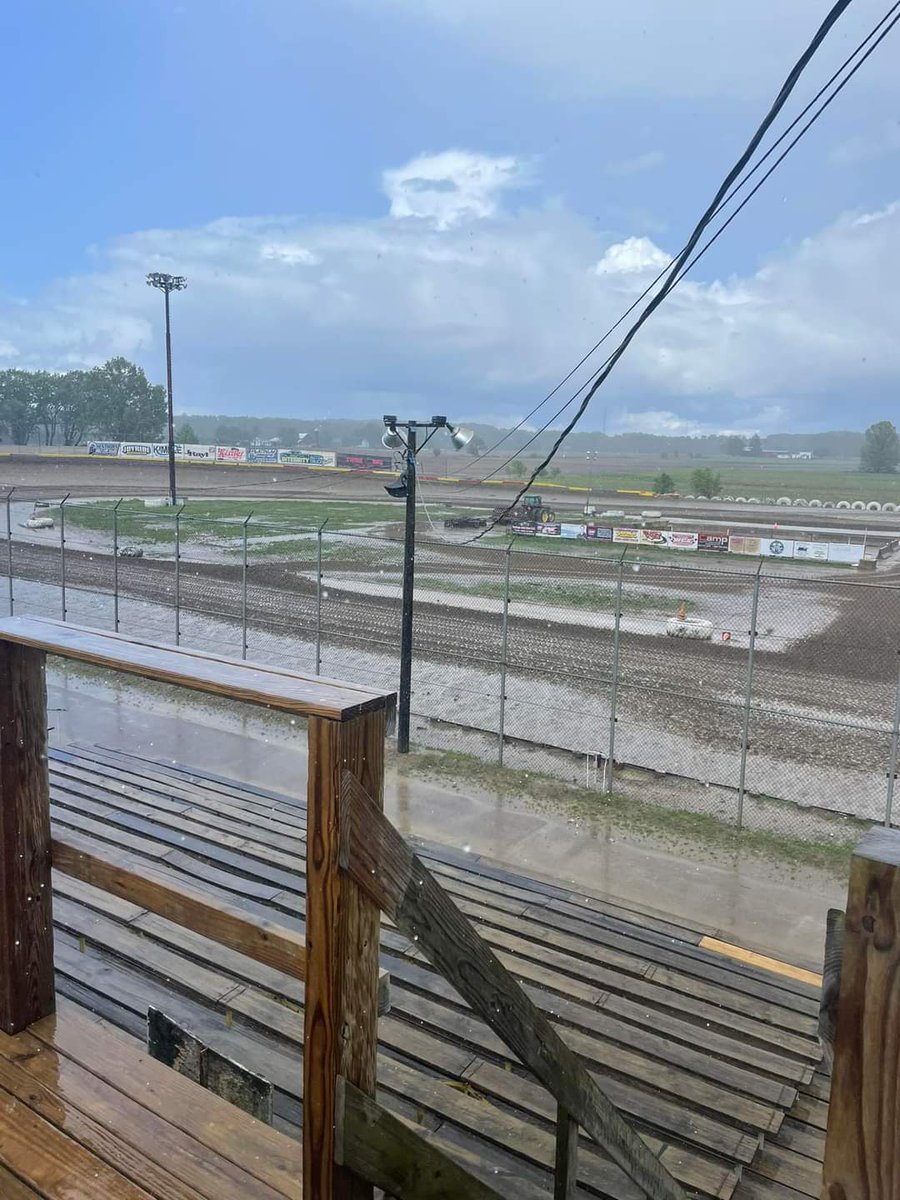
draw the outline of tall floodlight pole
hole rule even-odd
[[[152,272],[147,275],[147,284],[164,292],[166,355],[168,456],[169,476],[169,502],[174,507],[177,502],[173,402],[170,308],[170,294],[174,291],[181,291],[187,287],[186,277],[157,272]]]
[[[386,428],[382,441],[387,449],[403,451],[404,467],[398,483],[385,487],[390,496],[406,500],[404,554],[401,611],[400,668],[397,729],[397,753],[409,753],[409,741],[413,645],[413,623],[417,455],[438,429],[446,428],[457,451],[463,449],[473,437],[472,431],[448,423],[446,416],[435,416],[425,422],[410,421],[400,422],[394,415],[385,415],[383,419]],[[425,434],[424,441],[418,442],[420,432]]]

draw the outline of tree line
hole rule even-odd
[[[122,356],[89,370],[75,370],[63,373],[9,369],[0,371],[0,439],[18,446],[37,441],[45,445],[75,446],[90,437],[120,441],[150,441],[163,439],[166,420],[166,393],[162,386],[150,383],[142,369]]]

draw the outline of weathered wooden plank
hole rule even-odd
[[[306,926],[307,962],[304,1037],[304,1084],[303,1135],[305,1200],[372,1200],[373,1188],[334,1161],[336,1081],[340,1075],[367,1095],[374,1095],[376,1074],[378,957],[380,911],[367,892],[339,869],[346,817],[341,803],[342,775],[350,771],[366,789],[371,810],[382,816],[385,713],[383,709],[341,724],[312,716],[308,723],[309,764],[308,769],[307,914]]]
[[[41,1196],[14,1176],[4,1167],[0,1165],[0,1195],[5,1200],[42,1200]]]
[[[420,1137],[391,1113],[344,1079],[339,1078],[336,1111],[337,1124],[336,1155],[338,1162],[399,1200],[502,1200],[499,1193],[459,1166],[432,1144]]]
[[[214,1156],[219,1156],[267,1184],[272,1190],[292,1200],[299,1200],[301,1193],[301,1156],[299,1144],[245,1115],[220,1098],[207,1093],[198,1092],[194,1085],[155,1061],[124,1035],[86,1016],[78,1006],[61,997],[57,1014],[35,1025],[29,1033],[48,1048],[78,1064],[201,1144]]]
[[[34,648],[59,656],[203,692],[302,715],[316,715],[341,721],[393,705],[393,693],[381,693],[316,677],[306,677],[273,668],[195,651],[144,642],[91,628],[26,617],[11,617],[0,620],[0,641]]]
[[[199,1191],[168,1170],[167,1164],[158,1162],[161,1154],[168,1155],[169,1145],[157,1144],[154,1158],[131,1144],[121,1128],[111,1129],[69,1102],[65,1084],[50,1087],[41,1082],[34,1073],[22,1068],[15,1060],[17,1055],[27,1063],[29,1053],[35,1054],[34,1048],[29,1042],[19,1048],[15,1039],[0,1035],[0,1087],[64,1134],[83,1146],[122,1175],[145,1188],[158,1200],[210,1200],[209,1190]],[[115,1120],[121,1111],[117,1101],[105,1109],[107,1120]],[[0,1175],[0,1196],[8,1200],[8,1195]],[[99,1107],[102,1098],[98,1094],[94,1099]]]
[[[578,1127],[562,1106],[558,1104],[556,1124],[556,1151],[554,1181],[554,1200],[575,1200],[577,1189],[578,1147]]]
[[[0,1030],[15,1033],[54,1010],[54,992],[50,847],[50,816],[47,759],[47,725],[44,656],[41,651],[0,643]]]
[[[368,795],[365,783],[347,769],[343,776],[342,792],[343,828],[342,864],[348,873],[406,934],[414,938],[435,965],[504,1041],[538,1077],[564,1107],[626,1173],[655,1200],[685,1200],[681,1187],[634,1133],[544,1015],[535,1006],[389,822]]]
[[[222,898],[216,899],[175,875],[114,848],[99,850],[96,845],[70,832],[64,839],[53,839],[53,864],[55,869],[93,885],[207,936],[239,952],[300,979],[305,978],[306,954],[304,939],[290,930],[262,920],[249,921],[245,913]]]
[[[834,1049],[831,1100],[826,1141],[823,1196],[831,1200],[894,1200],[900,1193],[900,937],[900,831],[876,827],[863,838],[851,859]]]
[[[0,1123],[0,1167],[4,1167],[34,1189],[43,1200],[153,1200],[150,1194],[132,1183],[102,1160],[36,1114],[31,1108],[0,1088],[0,1107],[4,1118]]]

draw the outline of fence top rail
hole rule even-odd
[[[395,704],[395,693],[372,690],[319,677],[309,677],[278,668],[188,649],[144,642],[100,630],[43,619],[12,617],[0,620],[0,640],[43,650],[47,653],[205,693],[218,695],[302,716],[317,716],[342,721]]]

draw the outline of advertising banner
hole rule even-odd
[[[586,527],[586,538],[610,542],[613,540],[613,529],[610,527],[599,526],[589,523]]]
[[[234,447],[216,446],[216,462],[236,464],[247,462],[247,450],[243,447]]]
[[[557,537],[560,536],[561,527],[559,523],[539,523],[537,526],[537,536]]]
[[[335,466],[337,457],[335,452],[320,451],[279,450],[278,455],[278,462],[285,464],[320,466]]]
[[[664,548],[667,544],[667,536],[666,531],[651,529],[645,529],[640,531],[640,540],[642,544],[650,545]]]
[[[279,453],[277,449],[273,447],[249,447],[247,455],[247,461],[253,463],[268,463],[273,464],[279,461],[278,457]]]
[[[567,523],[560,524],[560,537],[572,539],[584,537],[584,526],[579,524]]]
[[[162,459],[168,458],[168,442],[152,443],[152,453],[154,457]],[[183,453],[183,445],[175,442],[173,448],[176,459],[182,457]]]
[[[123,442],[119,444],[118,456],[133,457],[150,458],[154,456],[153,444],[146,442]]]
[[[511,526],[511,533],[522,536],[535,536],[537,531],[536,525],[528,521],[523,523],[513,523]]]
[[[215,461],[216,457],[216,446],[212,445],[190,444],[185,444],[183,448],[183,457],[185,461]]]
[[[694,551],[698,549],[698,534],[694,532],[674,531],[668,531],[666,536],[667,538],[667,546],[672,549],[688,551]]]
[[[626,528],[614,528],[612,542],[632,544],[640,543],[641,537],[641,531],[636,529]]]
[[[88,455],[107,456],[116,457],[119,453],[120,443],[109,441],[89,441],[87,447]]]
[[[794,541],[794,559],[808,559],[820,561],[827,561],[828,557],[828,544],[824,542],[808,542]]]
[[[828,561],[853,565],[857,565],[863,556],[863,548],[861,544],[836,543],[828,543]]]
[[[729,548],[729,535],[724,533],[705,532],[701,531],[698,535],[698,547],[699,551],[727,552]]]
[[[755,536],[734,535],[729,538],[729,549],[731,553],[758,556],[761,554],[761,549],[760,538]]]
[[[789,559],[793,557],[794,545],[793,540],[777,538],[760,538],[760,554],[765,557],[781,558],[785,558]]]

